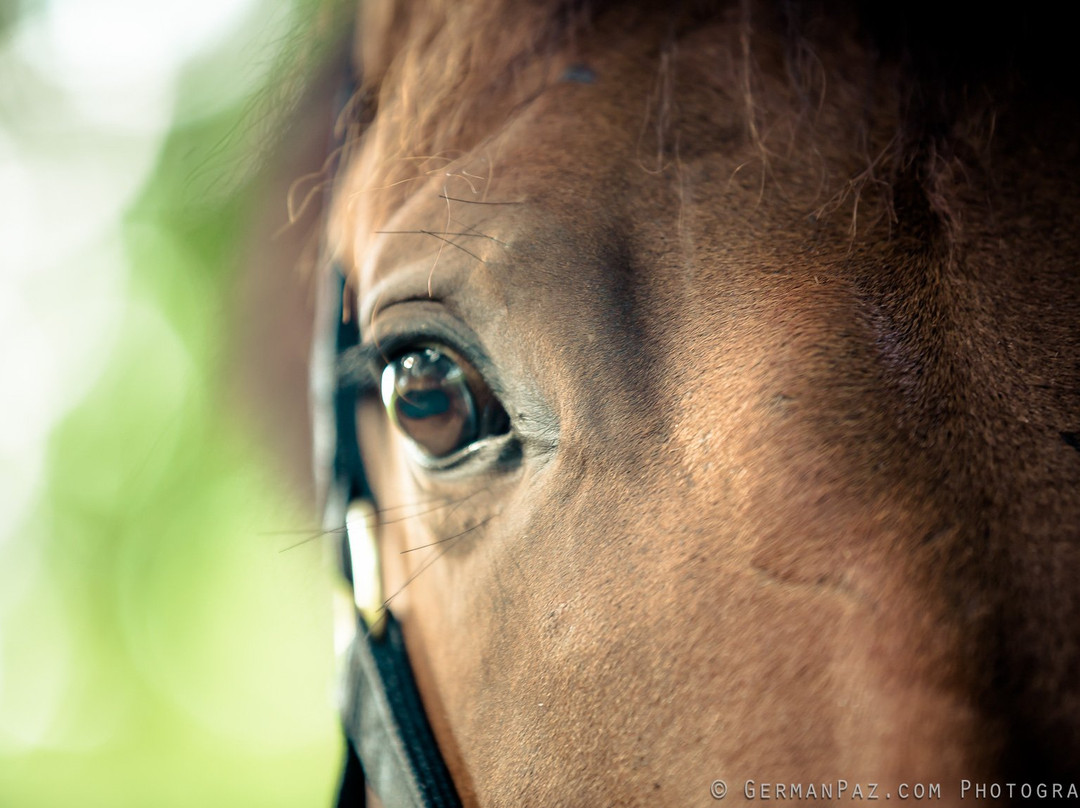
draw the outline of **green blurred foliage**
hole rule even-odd
[[[231,97],[216,85],[238,69],[237,44],[228,42],[190,67],[181,84],[175,125],[161,153],[159,164],[123,226],[132,278],[107,367],[86,397],[55,430],[50,443],[47,482],[39,507],[0,552],[6,610],[0,645],[4,692],[20,695],[0,702],[12,720],[45,728],[33,739],[0,738],[0,807],[45,808],[64,806],[293,806],[330,804],[340,751],[332,702],[332,658],[328,576],[317,540],[286,550],[300,538],[276,533],[316,521],[268,471],[267,454],[228,401],[224,345],[232,330],[230,304],[242,237],[260,199],[260,181],[305,86],[339,49],[349,10],[342,3],[297,2],[287,9],[289,36],[263,57],[275,60],[258,84]]]

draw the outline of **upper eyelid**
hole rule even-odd
[[[382,369],[399,354],[416,347],[430,345],[446,347],[472,366],[501,401],[506,390],[502,386],[498,367],[486,351],[483,342],[445,301],[425,298],[402,300],[381,308],[376,328],[365,328],[365,341],[358,347],[361,351],[350,364],[355,367],[357,360],[368,363],[366,371],[368,377],[373,370],[381,375]],[[368,380],[378,383],[378,378]]]
[[[467,344],[473,340],[462,340],[457,333],[460,329],[440,326],[436,320],[402,315],[394,316],[401,306],[423,306],[428,311],[430,306],[445,306],[442,300],[427,298],[407,298],[385,305],[380,309],[379,328],[373,322],[360,333],[367,332],[360,344],[349,347],[338,355],[336,376],[339,388],[346,387],[357,390],[361,394],[378,392],[382,370],[400,353],[424,343],[436,343],[450,348],[477,366],[471,357],[475,352],[461,346],[463,342]]]
[[[437,297],[407,295],[399,298],[395,297],[379,306],[376,312],[361,321],[361,332],[366,338],[381,342],[384,334],[375,335],[375,332],[389,328],[392,333],[395,329],[393,325],[394,321],[405,317],[411,321],[416,319],[415,315],[401,315],[402,308],[409,312],[418,308],[422,311],[433,312],[439,310],[445,311],[450,308],[447,300]]]

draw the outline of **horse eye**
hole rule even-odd
[[[392,422],[429,459],[438,460],[446,458],[485,438],[506,433],[509,429],[509,418],[500,403],[474,368],[447,347],[421,347],[399,356],[384,368],[381,383],[382,400]]]

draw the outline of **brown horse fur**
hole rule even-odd
[[[328,234],[339,259],[353,271],[365,338],[383,341],[422,322],[443,323],[508,408],[522,451],[516,465],[474,464],[448,476],[416,467],[377,405],[361,408],[362,446],[380,507],[430,503],[380,525],[390,606],[400,617],[438,739],[466,802],[484,805],[707,804],[709,782],[875,782],[894,795],[899,783],[940,783],[945,800],[958,802],[961,782],[1080,782],[1080,274],[1080,174],[1076,99],[1055,82],[1070,56],[1067,40],[1015,10],[995,21],[984,6],[947,19],[933,6],[794,3],[575,3],[546,0],[404,0],[363,6],[356,50],[363,77]]]

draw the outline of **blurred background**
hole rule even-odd
[[[0,0],[0,806],[329,806],[340,756],[334,713],[329,579],[309,482],[305,373],[320,175],[349,26],[347,4],[306,0]]]

